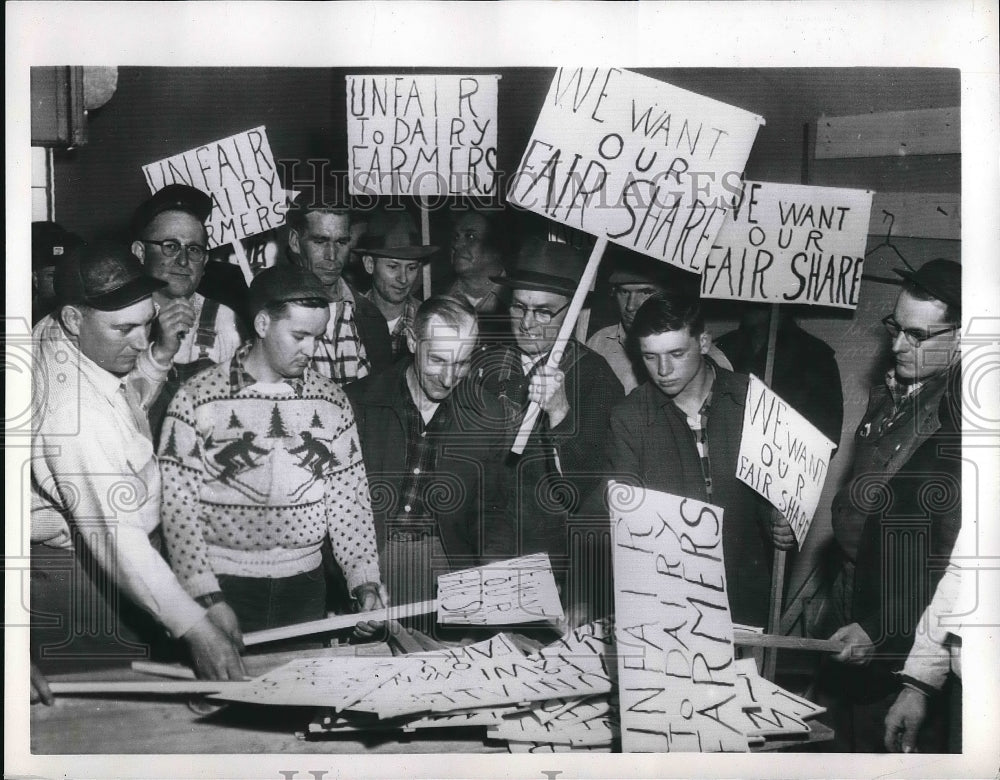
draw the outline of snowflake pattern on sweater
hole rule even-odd
[[[168,408],[159,454],[162,483],[162,522],[170,560],[179,580],[193,597],[220,590],[216,574],[266,578],[286,577],[310,571],[321,565],[321,545],[327,533],[350,590],[365,582],[381,582],[368,484],[351,407],[342,389],[333,381],[310,371],[299,382],[234,386],[231,381],[231,363],[221,364],[198,374],[182,386]]]

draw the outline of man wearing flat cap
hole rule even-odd
[[[960,365],[961,265],[937,258],[915,270],[897,270],[904,282],[892,312],[881,321],[889,334],[894,363],[883,384],[871,389],[868,408],[855,434],[854,460],[850,477],[834,498],[832,510],[833,531],[843,557],[843,572],[837,584],[844,597],[838,604],[838,587],[829,603],[828,627],[841,626],[831,635],[846,646],[821,672],[821,686],[833,699],[830,710],[839,743],[847,750],[862,752],[882,750],[883,719],[905,680],[896,677],[912,644],[920,616],[928,604],[953,547],[961,522],[961,369]],[[922,734],[921,751],[944,752],[946,731],[942,724],[944,707],[940,706]]]
[[[629,353],[627,338],[637,311],[646,300],[654,295],[690,284],[684,277],[698,278],[690,274],[672,268],[664,263],[632,253],[624,254],[625,250],[616,247],[610,250],[608,262],[613,267],[608,279],[620,319],[618,323],[598,330],[587,340],[587,346],[605,359],[623,385],[625,395],[630,394],[635,387],[646,380],[646,374],[638,357]],[[727,370],[733,370],[730,362],[713,342],[707,356]]]
[[[393,359],[397,360],[407,354],[406,333],[412,327],[413,319],[420,302],[412,293],[424,264],[437,252],[437,247],[422,244],[413,219],[407,212],[380,211],[372,215],[367,224],[365,235],[356,251],[361,255],[365,271],[371,275],[372,287],[366,297],[373,303],[386,320],[391,342]]]
[[[329,316],[326,288],[312,272],[284,263],[262,271],[251,284],[249,302],[255,336],[227,362],[206,370],[183,384],[168,408],[159,450],[163,487],[163,526],[171,563],[186,591],[201,604],[225,615],[230,634],[237,639],[245,632],[324,618],[327,597],[322,548],[327,539],[352,596],[363,611],[384,605],[367,477],[351,406],[340,385],[312,369],[314,343],[325,333]]]
[[[380,371],[392,364],[392,348],[385,319],[373,303],[356,291],[343,277],[344,269],[363,231],[363,225],[357,214],[349,208],[316,202],[308,203],[295,201],[286,213],[288,259],[292,264],[313,272],[324,286],[329,304],[330,316],[326,331],[315,343],[313,366],[319,373],[343,385]]]
[[[610,408],[624,397],[621,384],[604,359],[573,338],[568,343],[556,368],[546,364],[586,264],[581,252],[565,244],[530,238],[520,250],[514,271],[493,281],[510,289],[509,322],[513,344],[489,348],[474,365],[474,372],[486,389],[498,396],[508,412],[508,427],[516,432],[531,401],[539,403],[541,410],[523,455],[508,458],[517,493],[514,555],[548,551],[554,566],[566,571],[575,565],[566,559],[569,546],[570,520],[580,509],[584,498],[596,491],[600,479],[597,464],[605,445]],[[585,602],[594,607],[592,594],[569,593],[564,586],[564,600],[570,608]],[[574,570],[582,583],[590,573]],[[578,581],[563,581],[571,590]]]
[[[34,324],[57,308],[54,289],[54,274],[56,266],[67,256],[70,251],[82,243],[82,239],[54,222],[48,221],[37,221],[32,223],[32,319]]]
[[[230,359],[243,340],[234,309],[198,292],[208,263],[207,232],[204,224],[211,212],[211,197],[198,189],[184,184],[171,184],[159,190],[137,208],[132,221],[132,252],[142,262],[148,276],[166,282],[152,297],[160,312],[177,311],[180,316],[181,338],[164,389],[152,406],[150,416],[154,439],[158,442],[164,413],[173,395],[184,380],[203,369]]]
[[[125,245],[99,244],[74,250],[59,265],[54,281],[59,309],[34,327],[35,362],[33,371],[34,431],[31,476],[32,605],[38,614],[55,613],[64,616],[57,627],[33,626],[33,642],[40,647],[43,662],[145,657],[149,652],[148,617],[188,645],[198,674],[215,679],[240,679],[244,671],[235,645],[214,622],[215,615],[189,597],[149,539],[160,520],[160,480],[147,417],[148,402],[157,393],[179,344],[175,334],[183,318],[177,308],[160,312],[160,341],[151,344],[147,333],[155,317],[152,297],[165,283],[147,275]]]

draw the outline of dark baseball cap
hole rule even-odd
[[[104,311],[120,310],[151,296],[153,292],[167,286],[166,282],[147,275],[141,263],[131,252],[128,246],[119,242],[103,241],[74,248],[56,268],[54,279],[54,288],[57,300],[60,305],[80,304]]]
[[[133,237],[138,237],[156,216],[167,211],[179,211],[191,214],[202,223],[206,221],[212,210],[212,198],[200,189],[184,184],[170,184],[159,190],[137,208],[132,218],[131,229]]]
[[[897,274],[909,282],[920,288],[938,300],[954,307],[961,307],[961,265],[954,261],[939,258],[927,262],[915,271],[911,269],[894,269]]]
[[[251,320],[266,306],[297,300],[316,299],[329,300],[329,296],[323,284],[313,272],[285,262],[281,262],[262,271],[255,277],[250,286],[248,302]]]
[[[83,240],[78,236],[68,231],[57,223],[49,221],[38,221],[32,223],[31,230],[32,252],[32,270],[58,265],[62,260],[74,248],[82,244]]]

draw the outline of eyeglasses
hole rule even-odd
[[[901,332],[908,343],[913,347],[918,347],[924,342],[937,336],[957,330],[960,326],[956,324],[940,330],[929,332],[908,328],[904,329],[895,319],[891,314],[882,319],[882,323],[894,341]]]
[[[544,308],[530,309],[518,303],[512,303],[509,307],[510,314],[517,320],[521,320],[530,312],[532,313],[536,322],[541,325],[546,325],[551,323],[552,319],[567,308],[569,303],[553,311]]]
[[[178,241],[171,239],[163,240],[142,240],[142,243],[156,245],[160,247],[163,255],[169,259],[177,258],[180,254],[182,249],[185,250],[185,256],[188,262],[195,264],[200,264],[206,261],[208,251],[206,247],[198,244],[193,244],[183,245]]]

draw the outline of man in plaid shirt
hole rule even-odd
[[[311,366],[318,373],[345,385],[388,367],[393,359],[386,321],[373,303],[359,294],[341,276],[361,233],[361,226],[350,209],[318,202],[293,204],[287,213],[289,259],[292,264],[313,272],[325,287],[330,309],[330,316],[326,331],[316,344]]]

